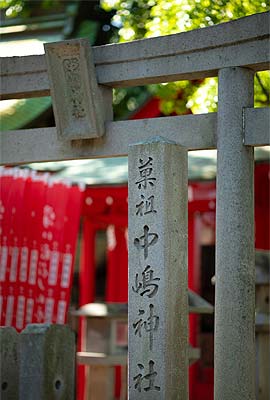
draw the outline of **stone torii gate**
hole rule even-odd
[[[217,181],[215,340],[215,400],[255,400],[255,349],[254,334],[255,298],[254,234],[253,175],[253,147],[269,144],[269,109],[253,109],[254,72],[269,69],[269,13],[262,13],[224,24],[180,34],[91,48],[85,40],[68,41],[45,45],[45,56],[1,58],[1,100],[52,95],[56,127],[1,132],[1,164],[5,165],[56,160],[122,156],[128,154],[129,162],[129,399],[175,399],[188,400],[188,389],[187,220],[187,151],[218,148]],[[112,121],[112,88],[208,77],[219,77],[219,100],[217,113],[128,121]]]

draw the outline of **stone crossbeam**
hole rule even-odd
[[[101,138],[96,139],[65,142],[60,141],[57,137],[56,127],[0,132],[0,164],[5,165],[35,162],[77,159],[85,159],[109,157],[124,156],[128,155],[128,145],[138,141],[145,141],[154,135],[161,135],[191,150],[212,149],[216,148],[216,129],[217,117],[215,113],[198,115],[190,115],[150,119],[110,122],[106,126],[106,134]],[[270,109],[266,108],[257,109],[244,108],[244,143],[248,146],[260,146],[269,145],[270,141],[269,134]]]
[[[194,79],[217,76],[220,68],[236,66],[247,67],[257,71],[269,69],[269,12],[254,15],[237,20],[210,27],[162,37],[145,39],[128,43],[107,45],[93,48],[93,57],[96,69],[98,84],[114,87],[121,87],[132,86],[189,79]],[[35,97],[49,95],[50,89],[46,63],[44,54],[36,56],[1,58],[1,99]]]
[[[172,117],[127,121],[111,122],[107,124],[106,133],[103,137],[96,139],[61,142],[57,139],[56,128],[31,129],[6,132],[0,133],[1,149],[2,147],[0,159],[2,164],[31,162],[36,161],[60,160],[71,159],[124,156],[128,154],[128,146],[134,142],[146,140],[154,135],[162,135],[166,134],[167,139],[173,140],[190,149],[215,148],[216,114],[206,114],[204,115],[190,115],[178,117]]]

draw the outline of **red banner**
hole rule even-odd
[[[56,180],[47,174],[38,174],[32,171],[13,168],[1,168],[0,173],[0,304],[0,325],[13,326],[19,331],[23,329],[27,323],[41,323],[46,322],[65,323],[67,310],[70,298],[75,249],[81,210],[82,190],[77,186],[73,186],[69,183]]]

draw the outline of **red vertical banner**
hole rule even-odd
[[[20,331],[28,323],[39,322],[65,323],[67,310],[70,297],[74,260],[75,248],[81,210],[82,190],[77,186],[57,181],[46,174],[39,174],[25,170],[11,168],[7,169],[3,168],[0,172],[1,198],[0,207],[0,228],[1,232],[0,263],[0,323],[5,326],[10,325]]]
[[[3,169],[1,172],[1,199],[3,215],[1,219],[2,225],[1,229],[2,231],[1,235],[0,278],[2,296],[1,303],[1,324],[7,326],[16,326],[17,300],[19,296],[19,288],[17,284],[19,273],[19,261],[20,249],[22,238],[22,224],[15,223],[20,217],[25,185],[25,179],[26,175],[24,171],[18,169],[8,170]]]
[[[61,260],[63,256],[64,238],[64,229],[66,214],[66,206],[68,199],[68,193],[65,186],[62,183],[49,180],[45,201],[43,207],[42,232],[40,245],[43,250],[40,258],[39,267],[40,274],[38,284],[40,285],[39,289],[47,294],[46,299],[41,298],[40,304],[38,306],[39,313],[44,314],[40,317],[47,322],[56,322],[58,310],[59,307],[63,309],[63,302],[59,306],[60,298],[60,288]],[[62,316],[61,320],[63,324],[66,316]]]
[[[22,261],[20,267],[20,286],[22,285],[24,290],[25,302],[25,313],[23,326],[32,322],[45,322],[42,319],[38,309],[38,303],[42,294],[39,285],[39,263],[41,255],[41,248],[40,241],[42,233],[43,209],[44,201],[47,189],[48,181],[48,174],[41,176],[32,172],[27,181],[24,204],[24,225],[24,232],[22,254]],[[16,329],[21,329],[18,325]]]
[[[80,216],[81,214],[81,208],[78,204],[78,195],[81,196],[77,186],[73,186],[68,189],[68,197],[64,217],[64,228],[63,232],[64,234],[62,244],[62,250],[61,265],[59,277],[59,282],[60,292],[58,296],[58,305],[56,319],[56,323],[65,323],[67,314],[66,313],[71,292],[72,276],[73,267],[76,250],[75,246],[78,233]],[[74,226],[74,221],[76,221],[76,226]]]
[[[8,243],[9,222],[10,216],[7,207],[9,197],[11,188],[12,178],[2,167],[0,173],[0,235],[0,246],[1,244],[0,251],[0,324],[3,325],[5,324],[5,317],[6,313],[4,311],[6,308],[7,292],[7,288],[4,283],[6,280],[7,275],[8,257],[9,250]]]

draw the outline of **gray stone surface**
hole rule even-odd
[[[161,137],[146,144],[131,145],[129,153],[129,349],[129,400],[140,399],[158,400],[179,399],[184,400],[188,399],[188,340],[187,251],[187,150],[178,145],[169,143]]]
[[[74,334],[69,327],[63,325],[37,324],[30,324],[20,335],[20,396],[19,398],[23,400],[74,400],[75,366],[75,339]]]
[[[270,145],[270,108],[266,107],[264,108],[244,108],[243,113],[244,135],[244,144],[250,146],[261,146]]]
[[[145,140],[155,134],[166,135],[167,139],[172,140],[190,149],[214,148],[216,145],[215,141],[216,125],[216,113],[212,113],[201,115],[190,115],[148,119],[127,121],[120,121],[108,122],[106,125],[106,134],[99,138],[88,140],[66,141],[64,142],[58,139],[55,127],[49,128],[19,130],[10,132],[10,131],[0,133],[1,148],[0,157],[0,163],[5,165],[9,164],[39,161],[74,159],[105,157],[111,157],[127,155],[128,151],[128,146],[136,140],[141,141]]]
[[[219,98],[217,146],[218,150],[217,167],[216,239],[216,260],[215,345],[215,400],[255,400],[255,394],[255,276],[254,253],[254,193],[253,170],[254,164],[253,149],[243,145],[243,107],[253,107],[253,90],[254,80],[252,71],[244,68],[229,68],[219,71]]]
[[[176,142],[190,150],[211,149],[216,148],[216,130],[217,116],[215,112],[207,114],[179,116],[127,121],[114,121],[106,124],[106,135],[100,138],[73,142],[58,140],[55,127],[50,128],[32,129],[2,132],[0,134],[1,147],[0,156],[0,164],[6,165],[10,164],[43,161],[63,160],[122,156],[128,154],[128,146],[133,142],[135,137],[139,140],[145,140],[156,133],[163,135],[168,139]],[[265,109],[254,109],[248,108],[244,110],[245,145],[256,146],[270,144],[269,133],[269,111]]]
[[[249,66],[255,70],[267,70],[269,66],[269,12],[258,14],[210,27],[168,36],[140,40],[126,43],[106,45],[93,48],[93,58],[97,73],[97,79],[99,84],[115,87],[137,86],[149,83],[157,83],[187,79],[193,79],[216,76],[220,68],[235,66]],[[1,58],[1,75],[5,77],[1,83],[1,93],[2,99],[13,98],[28,98],[27,91],[31,97],[43,95],[48,95],[49,83],[44,56],[36,56]],[[21,79],[23,73],[28,73],[27,79]]]
[[[112,111],[112,90],[105,87],[101,90],[97,83],[96,72],[92,57],[92,51],[88,39],[80,39],[78,40],[71,40],[62,42],[45,44],[45,48],[51,94],[58,136],[63,140],[88,139],[102,136],[105,132],[105,120],[111,120],[113,116]]]
[[[19,362],[17,349],[18,339],[19,337],[15,329],[11,327],[0,327],[0,400],[18,400],[19,388]]]

